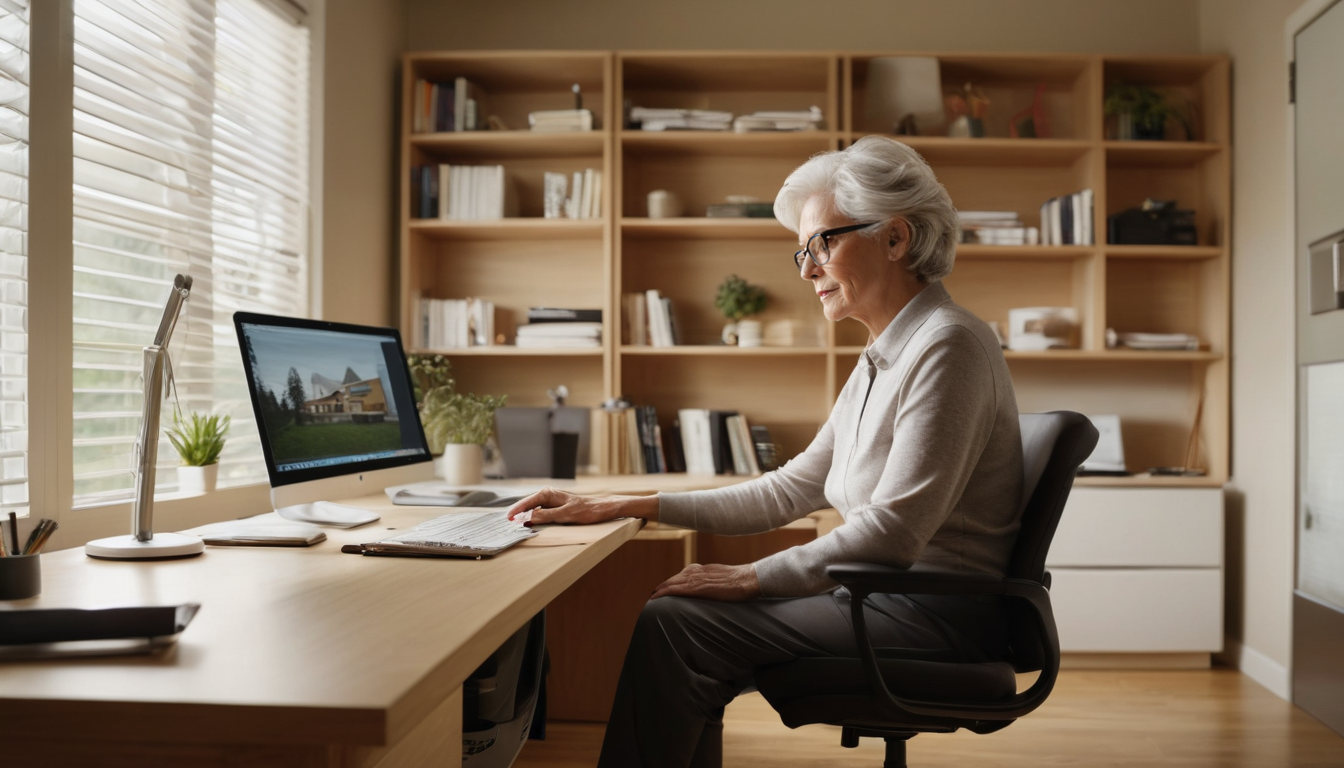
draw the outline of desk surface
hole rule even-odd
[[[253,744],[390,744],[414,728],[518,627],[639,530],[638,520],[620,520],[594,526],[552,528],[490,560],[365,557],[340,553],[342,544],[364,542],[387,529],[408,527],[445,510],[391,506],[382,496],[356,502],[383,514],[381,521],[353,530],[328,529],[328,540],[312,548],[209,547],[201,558],[155,562],[114,562],[89,559],[80,548],[43,555],[43,595],[10,604],[14,607],[102,607],[200,602],[203,608],[173,648],[157,656],[0,663],[0,731],[41,739],[249,742]]]

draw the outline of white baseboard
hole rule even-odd
[[[1286,701],[1291,701],[1291,673],[1287,667],[1253,648],[1242,644],[1240,640],[1229,636],[1225,638],[1224,650],[1215,656],[1222,662],[1237,669],[1243,674]]]

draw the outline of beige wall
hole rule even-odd
[[[1291,613],[1295,520],[1294,286],[1293,233],[1288,211],[1287,78],[1284,38],[1286,20],[1302,0],[1201,0],[1201,50],[1233,56],[1233,383],[1233,479],[1229,518],[1228,634],[1240,640],[1243,647],[1231,649],[1239,666],[1280,695],[1285,695],[1291,662]]]
[[[1198,5],[1192,0],[829,0],[523,0],[464,2],[459,0],[410,0],[410,50],[542,48],[710,49],[717,48],[778,49],[782,48],[1111,52],[1116,53],[1193,53],[1198,51]]]
[[[396,183],[398,65],[407,40],[407,8],[404,0],[326,0],[325,70],[323,74],[323,132],[321,218],[322,265],[320,277],[323,319],[385,326],[394,322],[396,301]]]

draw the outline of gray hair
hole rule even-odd
[[[958,215],[947,192],[937,180],[928,163],[913,149],[893,139],[880,136],[866,136],[844,150],[817,154],[790,174],[776,198],[773,208],[777,219],[791,231],[798,232],[801,213],[806,201],[816,195],[828,195],[836,211],[856,222],[884,222],[900,218],[908,224],[911,235],[908,251],[908,269],[925,283],[941,279],[952,271],[959,228]],[[869,237],[886,237],[885,229],[875,227],[862,233]]]

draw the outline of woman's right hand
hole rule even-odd
[[[591,497],[577,495],[555,488],[547,487],[515,503],[507,512],[510,520],[523,513],[531,511],[531,524],[561,523],[580,524],[591,524],[622,517],[637,517],[652,520],[657,518],[657,496],[638,497],[630,496]]]

